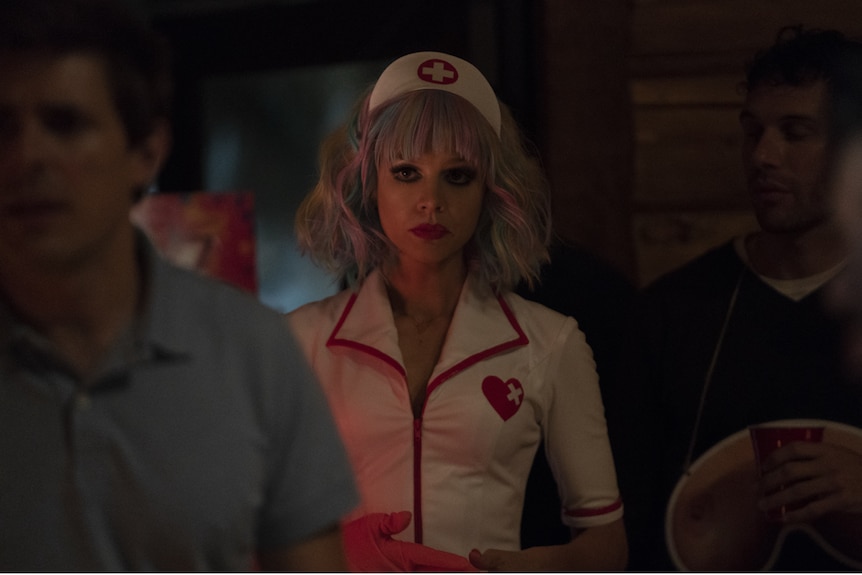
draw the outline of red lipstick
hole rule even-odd
[[[421,224],[409,230],[412,233],[421,239],[432,240],[436,240],[441,238],[450,233],[448,229],[444,226],[439,224]]]

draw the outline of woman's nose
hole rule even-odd
[[[424,212],[432,211],[437,212],[443,212],[443,207],[442,196],[439,184],[430,183],[422,187],[419,203],[420,210]]]

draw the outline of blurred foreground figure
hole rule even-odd
[[[123,3],[106,0],[5,0],[0,6],[0,571],[246,570],[254,567],[326,571],[346,568],[338,522],[357,500],[342,446],[321,393],[280,316],[241,292],[163,263],[128,219],[132,203],[155,179],[169,148],[168,106],[170,86],[165,48],[143,23],[123,10]]]
[[[847,271],[838,278],[831,292],[833,304],[845,321],[844,360],[851,375],[862,386],[862,48],[858,47],[846,54],[838,71],[832,81],[830,105],[831,133],[831,167],[833,202],[837,221],[850,250],[850,256]]]

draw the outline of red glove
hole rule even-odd
[[[446,571],[477,572],[467,558],[428,547],[420,544],[395,540],[390,536],[406,529],[411,520],[412,515],[408,510],[391,514],[383,513],[374,513],[363,516],[344,525],[343,532],[345,547],[349,569],[354,572],[407,572],[420,571],[441,572]]]

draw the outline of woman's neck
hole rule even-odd
[[[467,276],[466,265],[456,266],[430,267],[424,266],[411,268],[400,266],[384,274],[394,316],[406,316],[412,318],[418,326],[443,318],[451,318],[460,296],[462,288]]]

